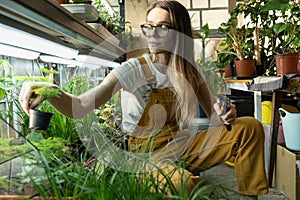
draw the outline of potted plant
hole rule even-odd
[[[276,41],[274,50],[274,54],[276,63],[276,75],[280,76],[284,74],[297,74],[297,68],[299,60],[300,44],[300,34],[299,30],[300,28],[299,24],[300,16],[300,8],[299,4],[294,1],[286,0],[270,0],[264,5],[263,10],[268,12],[272,15],[276,15],[275,19],[276,19],[272,25],[272,27]]]
[[[33,108],[30,109],[29,124],[29,128],[33,130],[37,130],[44,131],[48,128],[48,125],[53,114],[54,113],[47,112]],[[57,88],[40,87],[38,82],[37,83],[36,87],[37,88],[32,91],[39,97],[37,98],[41,98],[42,103],[38,106],[41,108],[46,104],[48,103],[44,101],[53,97],[59,97],[60,93],[59,89]],[[48,82],[52,81],[48,78],[50,77],[40,76],[29,77],[27,76],[19,76],[15,77],[17,81],[21,82],[23,81],[44,81]],[[50,70],[42,68],[43,69],[40,69],[42,73],[48,74],[55,74],[59,73],[55,70]]]
[[[228,46],[227,40],[222,40],[219,45],[217,51],[216,49],[217,55],[217,60],[214,62],[222,74],[223,79],[224,78],[227,78],[235,76],[235,72],[233,66],[233,62],[235,61],[236,57],[236,56],[230,53],[227,53],[233,51],[231,46],[229,44]]]
[[[292,53],[299,52],[299,33],[296,32],[299,30],[298,20],[299,22],[299,6],[296,2],[289,0],[262,0],[258,1],[245,1],[236,7],[239,13],[242,13],[247,20],[247,26],[255,27],[255,39],[254,37],[255,45],[256,73],[258,75],[277,75],[276,71],[280,67],[276,67],[275,57],[276,59],[278,55],[284,54],[288,52]]]
[[[44,131],[47,129],[50,122],[51,116],[52,118],[53,113],[39,110],[33,108],[28,112],[30,112],[29,123],[29,128],[35,130],[40,130]],[[41,88],[34,89],[34,93],[42,98],[42,101],[44,101],[50,98],[55,97],[59,97],[60,93],[60,92],[57,88],[53,88],[39,87]]]
[[[238,17],[240,13],[241,15],[241,11],[238,7],[230,12],[230,17],[227,22],[221,24],[219,28],[218,27],[218,32],[222,33],[226,36],[225,41],[229,47],[219,53],[226,54],[233,54],[236,58],[235,62],[236,68],[236,75],[239,77],[253,77],[254,75],[255,62],[254,57],[255,53],[255,49],[253,37],[254,27],[249,27],[245,25],[238,27]]]

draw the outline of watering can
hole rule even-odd
[[[286,146],[289,149],[293,151],[300,151],[300,113],[293,113],[289,112],[282,108],[279,108],[278,110],[282,120],[282,123],[284,135]]]

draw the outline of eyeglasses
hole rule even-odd
[[[150,37],[153,33],[153,30],[155,30],[155,32],[157,35],[157,36],[162,38],[167,36],[169,32],[169,29],[174,29],[174,27],[167,25],[163,24],[157,25],[153,26],[155,25],[146,24],[142,24],[141,27],[143,33],[146,37]]]

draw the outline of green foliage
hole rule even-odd
[[[132,32],[132,28],[130,25],[129,27],[124,30],[126,31],[124,31],[119,34],[118,33],[118,37],[122,46],[125,48],[133,49],[137,47],[135,46],[139,43],[141,36],[139,35],[134,35]]]
[[[78,76],[74,76],[64,87],[63,85],[63,90],[67,92],[75,95],[79,95],[87,91],[89,88],[88,84],[85,78],[83,77]]]
[[[216,64],[217,68],[222,70],[225,66],[229,66],[236,58],[236,56],[230,52],[234,51],[230,45],[229,46],[226,39],[224,39],[224,41],[223,39],[219,45],[219,48],[217,50],[217,59],[214,63]]]
[[[295,1],[283,0],[269,0],[263,8],[264,11],[270,12],[278,17],[279,21],[273,24],[273,30],[278,41],[275,50],[278,53],[298,53],[300,50],[300,37],[299,28],[300,28],[298,23],[300,18],[300,8],[299,4]]]
[[[44,100],[54,97],[59,97],[61,93],[57,88],[40,87],[38,87],[38,83],[37,86],[38,88],[33,90],[35,94],[42,96],[42,97]]]
[[[268,71],[270,76],[275,74],[274,66],[275,68],[275,62],[274,55],[278,54],[287,53],[294,53],[300,51],[300,37],[299,28],[300,8],[297,2],[289,0],[260,0],[258,1],[246,1],[239,3],[235,9],[231,12],[231,16],[242,16],[245,18],[250,19],[245,26],[249,28],[258,28],[259,46],[259,50],[258,55],[260,56],[261,64],[267,73]],[[233,17],[234,21],[228,21],[228,25],[233,24],[236,26],[236,19]]]
[[[97,159],[87,167],[84,167],[83,163],[66,162],[63,160],[57,159],[57,164],[55,168],[49,167],[48,182],[47,180],[48,185],[44,187],[37,187],[40,185],[39,180],[31,177],[31,180],[35,185],[41,197],[47,200],[50,196],[59,199],[63,197],[68,197],[87,200],[102,200],[113,199],[138,200],[151,199],[155,200],[160,199],[188,199],[193,200],[216,199],[230,199],[230,197],[227,193],[230,189],[222,187],[220,183],[205,183],[205,177],[197,184],[192,192],[187,192],[187,188],[182,184],[177,188],[171,180],[173,174],[177,171],[179,171],[178,181],[184,183],[183,174],[179,172],[181,171],[182,167],[179,163],[174,165],[174,169],[167,172],[154,165],[153,167],[154,171],[142,172],[137,172],[141,168],[145,169],[145,165],[136,164],[130,172],[119,171],[107,166],[110,164]],[[166,180],[164,182],[159,181],[158,176],[162,177]],[[151,164],[145,160],[146,164]]]
[[[24,134],[28,133],[28,129],[25,123],[22,123],[28,119],[28,117],[23,110],[20,105],[18,99],[19,94],[18,90],[20,87],[22,83],[19,81],[17,81],[13,67],[9,62],[10,61],[0,58],[0,75],[1,73],[0,80],[0,100],[3,99],[8,109],[6,109],[0,110],[0,113],[3,118],[8,120],[13,118],[11,117],[13,117],[17,116],[19,120],[17,125],[19,125],[23,128],[24,132]]]
[[[121,112],[120,97],[120,93],[118,92],[105,104],[96,109],[95,110],[95,114],[99,123],[99,127],[101,132],[105,134],[106,138],[107,137],[114,143],[122,142],[123,138],[123,136],[121,132]]]
[[[2,91],[2,98],[0,98],[1,100],[3,97],[4,93],[15,88],[16,88],[16,84],[14,82],[14,78],[13,80],[14,74],[13,67],[11,65],[8,60],[7,60],[0,58],[0,75],[1,73],[0,80],[0,88]]]
[[[44,68],[40,68],[40,70],[42,73],[49,74],[59,74],[57,70],[51,70]]]
[[[46,82],[50,82],[52,81],[48,78],[50,77],[40,76],[36,76],[32,77],[26,76],[15,76],[16,81],[22,82],[29,81],[41,81]]]
[[[7,178],[7,176],[0,176],[0,186],[5,189],[8,189],[9,187],[9,186],[6,180]]]
[[[124,32],[125,28],[125,25],[130,22],[126,22],[124,18],[116,14],[111,15],[105,8],[106,7],[102,4],[101,0],[96,0],[91,4],[98,10],[99,14],[99,18],[105,22],[109,28],[113,30],[114,32],[114,34],[118,34]]]
[[[204,40],[207,38],[210,33],[210,30],[208,24],[205,24],[205,25],[201,27],[200,31],[198,33],[199,36]]]
[[[69,144],[75,144],[79,139],[79,137],[74,120],[56,111],[48,102],[44,102],[43,105],[41,105],[40,109],[47,112],[52,112],[53,114],[48,128],[44,134],[48,137],[61,137],[65,139]],[[72,94],[77,95],[81,94],[89,89],[88,85],[86,81],[83,77],[76,76],[71,80],[64,86],[63,85],[63,90],[67,92]]]
[[[12,138],[1,138],[0,136],[0,163],[11,158],[16,157],[14,156],[20,155],[31,150],[30,146],[29,146],[26,144],[20,145],[18,141],[16,139]]]
[[[233,10],[230,14],[231,14],[231,16],[227,22],[221,24],[218,30],[219,33],[223,33],[226,37],[226,40],[225,38],[227,44],[230,48],[226,49],[230,51],[224,52],[226,53],[235,55],[239,60],[252,59],[253,59],[255,54],[254,47],[253,34],[254,28],[248,27],[250,26],[244,25],[238,28],[238,13],[239,15],[238,8],[237,10]]]

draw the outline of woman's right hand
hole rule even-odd
[[[19,101],[22,108],[28,116],[29,114],[29,110],[39,105],[42,101],[43,100],[41,96],[35,94],[34,90],[38,88],[44,87],[53,88],[57,88],[59,87],[54,84],[53,84],[46,82],[24,82],[21,89],[19,97]]]

